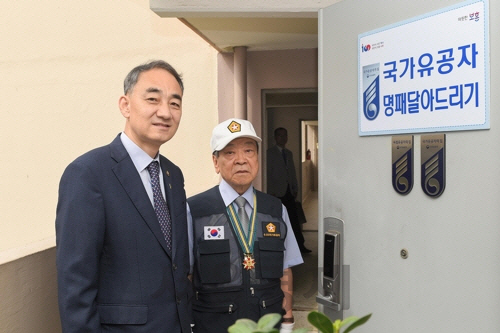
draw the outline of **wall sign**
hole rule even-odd
[[[471,0],[386,27],[359,35],[358,44],[359,99],[358,104],[359,136],[446,131],[490,129],[489,110],[489,87],[488,0]]]

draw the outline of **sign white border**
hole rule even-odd
[[[369,32],[358,35],[358,128],[360,136],[488,129],[490,128],[489,97],[489,43],[488,0],[470,0]]]

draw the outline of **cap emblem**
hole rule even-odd
[[[228,126],[228,128],[231,133],[240,132],[241,130],[241,124],[235,121],[232,121]]]

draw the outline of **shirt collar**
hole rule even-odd
[[[222,179],[219,185],[219,190],[223,199],[224,203],[226,207],[230,205],[236,198],[240,196],[224,179]],[[253,210],[253,204],[254,204],[253,200],[254,190],[253,185],[250,185],[250,186],[247,190],[242,196],[246,199],[248,203],[252,208]]]
[[[151,162],[155,160],[159,162],[159,154],[156,155],[154,159],[153,159],[145,152],[138,146],[123,132],[122,132],[120,137],[121,141],[128,153],[131,158],[134,165],[140,174]]]

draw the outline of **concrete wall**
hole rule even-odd
[[[124,128],[124,119],[118,110],[118,98],[123,92],[123,79],[131,68],[150,59],[163,59],[169,62],[183,74],[185,85],[182,121],[177,135],[162,148],[162,152],[182,168],[185,174],[187,195],[194,194],[214,184],[212,162],[208,159],[201,159],[200,155],[210,156],[209,141],[211,130],[217,122],[217,52],[177,19],[161,18],[149,10],[149,0],[91,0],[82,2],[42,0],[0,1],[0,71],[1,75],[0,124],[0,156],[2,167],[0,175],[0,282],[1,290],[0,331],[4,333],[17,332],[57,332],[55,324],[46,324],[58,315],[53,301],[55,277],[53,253],[44,251],[55,246],[54,225],[58,183],[64,168],[79,155],[95,147],[107,144]]]
[[[0,282],[1,286],[0,309],[0,333],[54,333],[61,332],[57,302],[57,291],[55,261],[55,248],[51,248],[2,265],[0,267]]]

